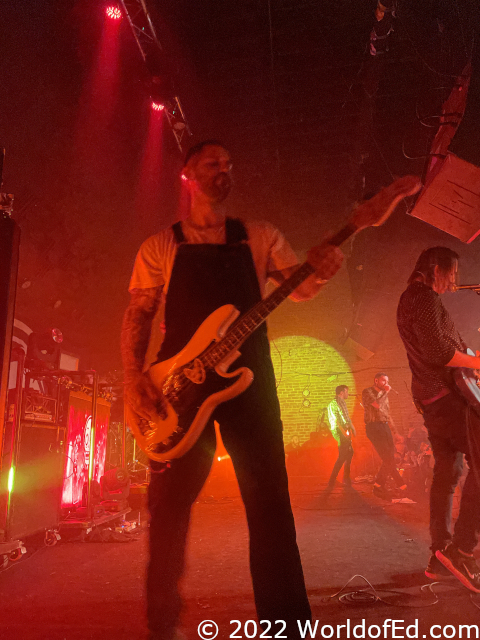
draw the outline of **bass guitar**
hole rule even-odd
[[[267,297],[258,303],[240,318],[238,310],[232,305],[223,305],[204,320],[185,347],[176,356],[152,366],[147,372],[161,397],[160,404],[164,409],[149,421],[141,418],[127,404],[127,419],[139,446],[151,460],[165,462],[182,456],[194,445],[213,412],[218,405],[239,395],[250,385],[254,375],[247,367],[241,367],[230,373],[229,368],[240,354],[239,347],[266,319],[304,280],[316,271],[307,261]],[[417,177],[406,175],[382,190],[370,200],[357,207],[348,223],[329,241],[332,245],[339,246],[352,235],[365,228],[372,226],[380,226],[390,215],[401,199],[418,191],[421,185]]]

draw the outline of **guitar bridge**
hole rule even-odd
[[[153,453],[162,454],[167,453],[180,442],[186,433],[186,429],[182,427],[178,426],[170,435],[162,441],[158,443],[151,444],[146,446],[147,451]]]

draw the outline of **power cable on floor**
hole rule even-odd
[[[478,594],[474,594],[472,593],[470,594],[470,598],[472,602],[472,603],[476,608],[480,610],[480,605],[479,603],[475,601],[475,599],[476,597],[478,601]]]
[[[333,598],[338,597],[339,602],[346,605],[353,606],[364,606],[370,604],[375,604],[378,602],[392,606],[404,608],[424,608],[432,606],[438,603],[439,599],[436,593],[430,588],[434,585],[425,585],[420,589],[424,592],[424,587],[427,587],[435,598],[435,600],[426,604],[416,605],[409,604],[393,603],[382,598],[372,584],[363,576],[355,573],[339,591],[332,595],[322,599],[323,602],[327,602]],[[359,589],[342,594],[346,587],[356,578],[361,578],[369,585],[369,589]],[[389,593],[404,596],[406,595],[402,592],[391,590],[381,590],[385,593]]]
[[[23,565],[32,558],[40,551],[43,550],[43,551],[47,548],[39,547],[29,555],[25,558],[21,558],[20,560],[12,561],[9,565],[5,567],[0,570],[0,573],[2,573],[13,568],[15,566],[21,566]],[[7,555],[8,556],[10,554],[1,554],[3,555]]]

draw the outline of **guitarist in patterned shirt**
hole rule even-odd
[[[455,367],[480,369],[480,358],[465,354],[466,347],[439,295],[454,289],[458,267],[458,255],[447,247],[432,247],[421,254],[409,279],[407,288],[400,298],[397,314],[398,329],[405,346],[412,375],[412,394],[417,405],[423,414],[435,461],[430,497],[430,510],[431,556],[425,572],[428,578],[438,580],[446,573],[445,568],[452,573],[470,590],[480,594],[480,570],[473,555],[480,528],[480,489],[472,465],[472,459],[467,430],[467,404],[456,388],[452,373]],[[462,474],[464,453],[470,467],[463,487],[459,515],[452,535],[450,529],[453,494]],[[477,420],[473,414],[470,419]]]

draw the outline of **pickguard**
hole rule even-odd
[[[168,400],[170,404],[177,416],[177,428],[168,438],[166,442],[162,442],[158,443],[152,448],[152,452],[159,454],[165,453],[171,450],[185,438],[185,435],[198,415],[201,408],[208,400],[215,396],[215,394],[224,392],[235,385],[244,374],[244,369],[239,370],[238,375],[227,377],[220,375],[214,370],[204,370],[205,375],[202,383],[196,383],[191,381],[174,397]]]

